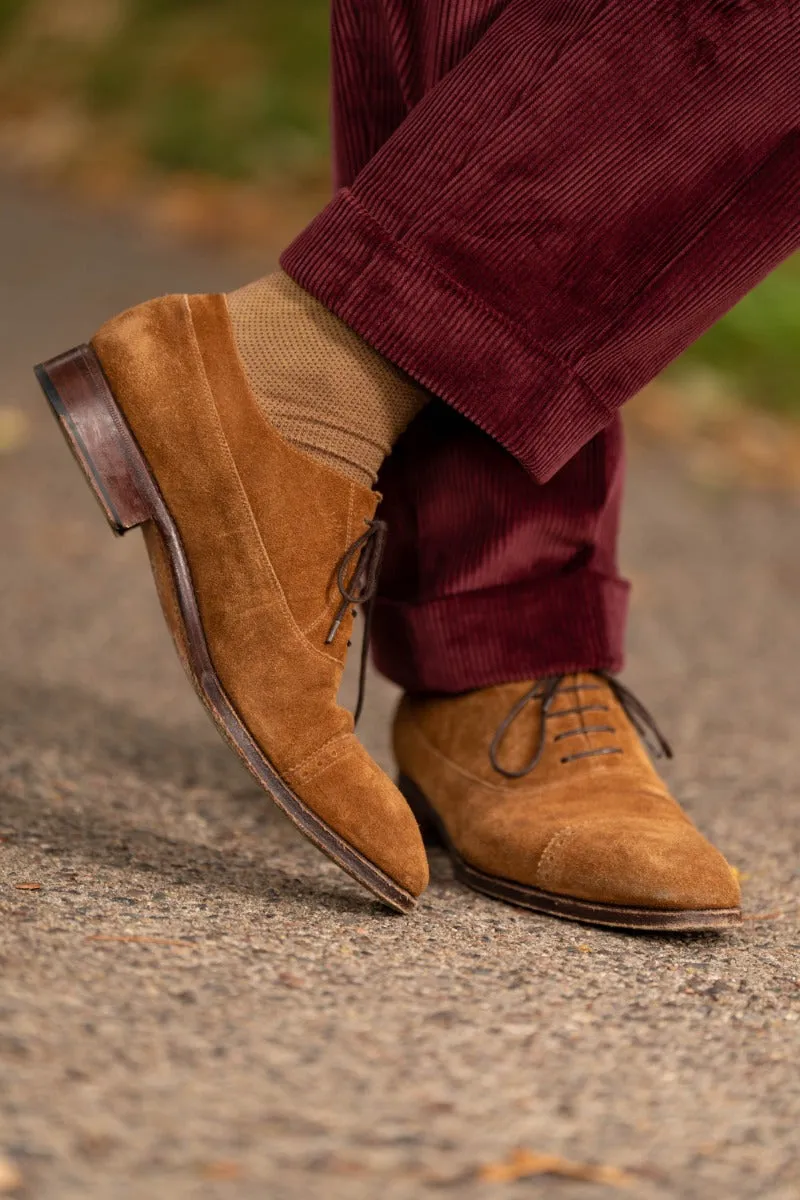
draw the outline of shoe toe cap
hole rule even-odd
[[[683,911],[722,909],[738,909],[741,901],[739,885],[733,870],[722,855],[688,822],[661,824],[644,820],[629,820],[622,822],[589,821],[563,829],[550,840],[538,864],[536,885],[544,890],[597,903]]]
[[[342,839],[376,866],[413,897],[418,897],[427,887],[429,876],[428,860],[418,824],[404,798],[389,778],[353,737],[349,746],[309,780],[293,784],[299,795]]]

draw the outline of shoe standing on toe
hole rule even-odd
[[[407,911],[427,884],[427,860],[416,822],[402,796],[354,737],[353,717],[336,702],[356,605],[369,602],[375,585],[385,527],[374,519],[378,497],[370,487],[386,448],[424,401],[423,393],[285,277],[226,296],[167,296],[139,306],[106,323],[89,344],[41,365],[36,372],[64,433],[115,532],[142,527],[166,621],[194,686],[223,734],[272,798],[316,845],[390,906]]]
[[[619,682],[602,674],[583,673],[528,683],[511,683],[453,697],[402,699],[395,721],[394,742],[402,789],[424,827],[445,842],[460,880],[479,891],[538,911],[597,924],[653,930],[704,930],[736,925],[741,919],[739,886],[726,860],[701,834],[673,798],[655,770],[636,732],[656,739],[655,752],[670,753],[643,706]]]

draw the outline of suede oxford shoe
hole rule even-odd
[[[402,796],[355,739],[352,717],[336,700],[352,625],[353,604],[369,600],[375,583],[384,527],[373,520],[378,496],[290,446],[265,419],[248,385],[238,353],[224,295],[164,297],[136,307],[107,323],[90,342],[37,368],[38,378],[75,456],[115,532],[142,528],[166,622],[195,689],[225,738],[269,795],[316,845],[387,904],[405,912],[427,884],[427,860],[418,827]]]
[[[583,673],[534,683],[512,683],[449,698],[403,698],[395,718],[394,742],[401,787],[424,828],[445,843],[461,881],[489,895],[549,914],[603,925],[652,930],[707,930],[735,925],[741,921],[739,885],[726,860],[701,834],[671,796],[653,766],[636,732],[655,734],[658,749],[670,753],[645,710],[620,683],[601,674]]]

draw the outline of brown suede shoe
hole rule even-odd
[[[645,710],[621,684],[600,674],[581,674],[534,683],[511,683],[451,698],[402,700],[394,724],[394,746],[401,774],[400,785],[426,831],[435,831],[453,858],[457,876],[469,886],[498,898],[553,915],[604,925],[656,930],[706,930],[735,925],[741,921],[739,886],[724,857],[702,836],[668,792],[643,749],[635,728],[655,735],[663,752],[670,753]]]
[[[37,368],[38,378],[73,451],[115,532],[142,527],[165,617],[194,686],[224,736],[272,798],[319,848],[394,909],[408,911],[427,884],[427,860],[418,827],[402,796],[355,739],[351,715],[335,703],[356,603],[369,599],[384,527],[373,520],[378,497],[291,447],[269,426],[248,386],[234,340],[224,296],[168,296],[134,308],[106,324],[91,342]]]

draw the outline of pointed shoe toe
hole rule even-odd
[[[689,823],[672,822],[663,825],[646,819],[608,820],[598,818],[565,828],[553,836],[541,856],[535,876],[536,886],[550,892],[599,904],[688,913],[738,910],[741,900],[738,882],[726,859]]]
[[[353,718],[336,701],[353,625],[353,605],[370,600],[367,578],[376,578],[385,529],[375,518],[377,495],[291,446],[266,419],[246,379],[224,297],[219,296],[166,296],[136,307],[107,323],[92,341],[37,367],[37,376],[67,441],[115,534],[142,529],[165,619],[190,680],[223,736],[267,793],[311,841],[386,904],[398,911],[411,910],[427,879],[427,865],[419,832],[401,796],[353,737]]]
[[[349,736],[344,746],[333,751],[323,763],[314,763],[290,774],[287,781],[299,791],[331,828],[386,876],[388,886],[393,886],[400,896],[404,894],[417,898],[425,891],[429,881],[428,859],[419,827],[404,797],[353,736]]]

